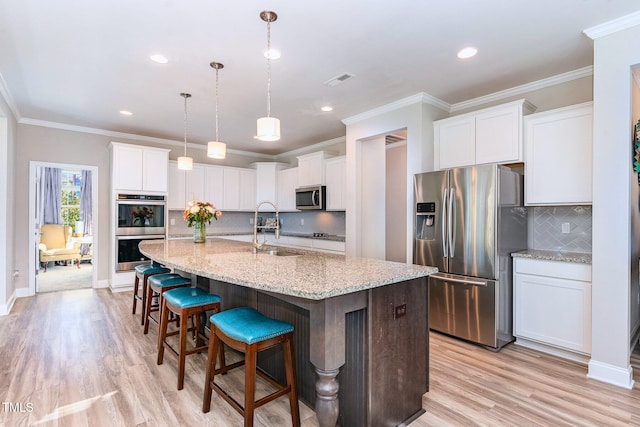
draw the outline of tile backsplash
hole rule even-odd
[[[547,250],[557,250],[581,252],[592,252],[592,206],[558,206],[556,207],[529,207],[528,236],[530,249]],[[569,233],[562,233],[563,224],[568,224]]]

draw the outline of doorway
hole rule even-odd
[[[54,291],[95,287],[97,280],[98,258],[96,254],[98,245],[97,218],[98,168],[94,166],[40,162],[31,161],[30,166],[29,211],[30,215],[29,226],[31,231],[29,239],[30,254],[29,265],[29,286],[30,294]],[[60,259],[66,256],[55,257],[55,260],[43,261],[49,259],[38,244],[46,238],[42,232],[52,228],[60,231],[63,249],[69,249],[73,254],[71,259]],[[61,227],[41,227],[45,224],[57,224]],[[52,191],[51,182],[55,183]],[[58,199],[52,201],[51,196]]]

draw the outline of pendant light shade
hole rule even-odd
[[[271,117],[270,111],[271,97],[271,55],[266,55],[267,61],[267,116],[257,119],[257,133],[256,138],[263,141],[276,141],[280,139],[280,120],[274,117]],[[270,11],[264,11],[260,13],[260,18],[267,23],[267,52],[271,52],[270,37],[270,24],[277,20],[277,13]]]
[[[179,93],[184,99],[184,156],[178,157],[178,169],[183,170],[193,170],[193,160],[191,157],[187,157],[186,153],[187,149],[187,99],[192,95],[187,93]]]
[[[215,141],[208,142],[207,147],[207,157],[215,159],[225,159],[226,155],[226,143],[220,142],[219,137],[218,125],[219,123],[218,117],[219,95],[219,70],[225,67],[223,64],[215,62],[211,62],[210,66],[215,69],[216,73],[215,98]]]
[[[276,118],[272,117],[262,117],[257,120],[257,139],[264,141],[276,141],[280,139],[280,120]]]

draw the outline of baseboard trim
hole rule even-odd
[[[14,304],[16,299],[16,291],[14,290],[6,303],[2,304],[0,304],[0,316],[4,316],[9,315]]]
[[[116,287],[110,286],[109,288],[112,293],[117,293],[131,291],[133,290],[133,286],[121,287]]]
[[[570,351],[538,342],[519,337],[517,337],[514,344],[556,356],[577,362],[586,365],[588,365],[590,359],[588,355]]]
[[[109,286],[109,280],[99,280],[93,285],[94,289],[99,289],[108,288]]]
[[[632,389],[634,385],[633,374],[633,369],[630,365],[625,368],[620,367],[601,362],[591,359],[588,365],[588,370],[587,377],[593,379],[621,387],[628,389]]]

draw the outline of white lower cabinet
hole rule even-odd
[[[514,332],[516,343],[580,361],[580,355],[589,356],[591,351],[591,266],[587,264],[520,258],[514,258]]]

